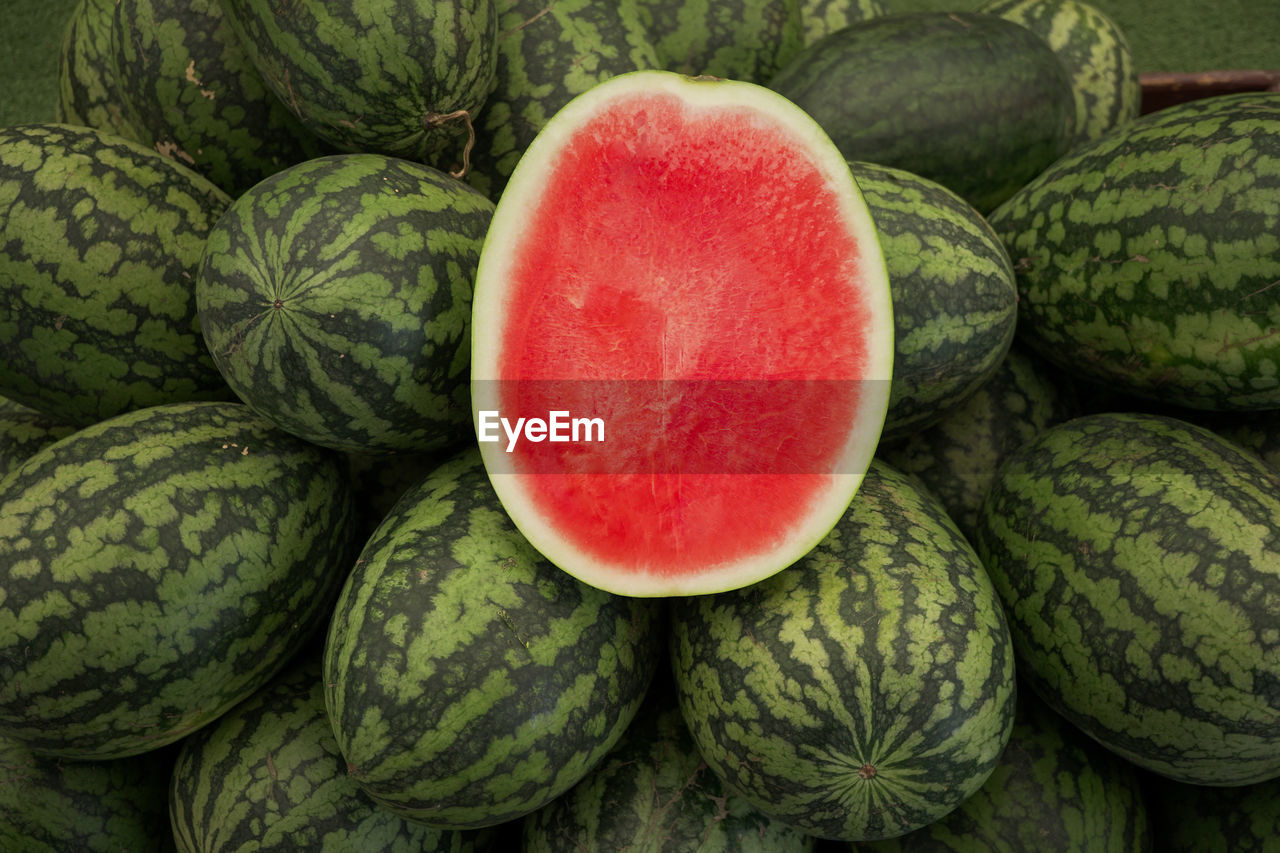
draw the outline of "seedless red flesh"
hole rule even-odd
[[[696,593],[745,585],[785,567],[815,545],[848,504],[871,457],[887,404],[892,326],[882,257],[867,213],[843,159],[807,116],[772,92],[742,82],[696,80],[662,72],[641,72],[612,80],[566,107],[526,153],[500,200],[477,278],[473,332],[473,395],[476,412],[495,412],[510,422],[562,412],[562,434],[571,439],[568,419],[599,419],[596,433],[583,423],[575,442],[508,438],[480,443],[491,477],[508,512],[537,549],[582,580],[618,592],[639,595]]]

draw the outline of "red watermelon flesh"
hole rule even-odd
[[[500,199],[481,258],[473,304],[472,392],[481,451],[503,506],[534,547],[566,571],[595,586],[628,595],[694,594],[744,586],[784,568],[816,545],[849,505],[874,451],[887,406],[893,323],[884,264],[869,215],[843,158],[811,118],[777,94],[751,84],[644,70],[615,78],[585,93],[554,116],[523,157]]]

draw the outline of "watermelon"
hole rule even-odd
[[[1280,778],[1265,781],[1242,787],[1216,787],[1184,784],[1156,777],[1148,785],[1151,810],[1160,852],[1165,853],[1274,853],[1280,841]]]
[[[145,130],[135,125],[128,116],[123,96],[118,87],[114,58],[114,15],[116,0],[77,0],[65,27],[58,57],[57,94],[54,106],[55,122],[97,128],[145,144],[149,144]]]
[[[758,84],[641,71],[615,77],[580,96],[556,115],[526,152],[498,204],[479,263],[473,307],[472,406],[484,462],[505,510],[536,549],[573,576],[609,592],[641,596],[693,594],[742,586],[781,570],[816,545],[846,509],[874,450],[885,417],[893,344],[889,289],[876,231],[847,164],[819,128],[793,105]]]
[[[826,131],[847,158],[898,167],[942,184],[961,196],[985,215],[1064,153],[1073,140],[1075,107],[1070,78],[1054,51],[1029,29],[997,16],[967,12],[918,12],[889,14],[853,24],[816,41],[790,60],[768,85],[807,111]]]
[[[1280,93],[1251,93],[1202,99],[1157,111],[1073,150],[1004,203],[989,218],[1013,259],[1019,287],[1018,337],[1046,359],[1091,382],[1104,384],[1126,397],[1140,397],[1184,407],[1215,410],[1258,410],[1280,408],[1280,290],[1271,286],[1280,276],[1280,208],[1276,203],[1280,157]]]
[[[800,0],[737,0],[733,2],[696,0],[635,0],[649,38],[654,44],[661,68],[689,75],[708,75],[764,84],[803,47],[804,29]]]
[[[1032,851],[1070,851],[1074,853],[1152,853],[1153,848],[1151,825],[1138,772],[1133,765],[1113,755],[1081,733],[1028,692],[1020,690],[1011,737],[994,771],[980,790],[939,821],[896,839],[858,843],[852,848],[859,853],[1028,853]]]
[[[229,20],[250,59],[268,85],[312,133],[343,151],[380,153],[452,168],[456,159],[465,165],[474,119],[494,78],[498,14],[495,0],[366,0],[360,3],[279,3],[274,0],[222,0]]]
[[[522,853],[559,853],[566,850],[597,851],[696,851],[702,853],[809,853],[815,849],[816,838],[768,819],[733,792],[726,792],[720,780],[700,758],[677,704],[669,672],[663,670],[649,691],[637,717],[605,759],[567,793],[525,818],[522,823]]]
[[[565,793],[607,754],[634,717],[656,669],[665,637],[660,603],[606,593],[575,580],[543,559],[523,538],[502,511],[476,450],[469,448],[440,466],[401,498],[367,542],[333,612],[324,650],[325,704],[348,774],[382,807],[407,819],[443,829],[478,829],[517,820]]]
[[[1127,38],[1116,23],[1099,8],[1080,0],[990,0],[977,8],[979,12],[997,15],[1026,27],[1044,39],[1059,57],[1070,75],[1076,108],[1074,145],[1094,139],[1115,127],[1137,118],[1141,111],[1142,89]]]
[[[278,426],[313,443],[348,452],[432,451],[454,446],[471,436],[468,379],[472,287],[481,246],[495,207],[485,196],[456,178],[423,164],[372,153],[323,156],[285,169],[257,184],[234,202],[207,238],[195,289],[199,323],[215,364],[238,397]]]
[[[1049,705],[1112,751],[1154,773],[1191,784],[1244,785],[1280,776],[1280,634],[1274,621],[1280,585],[1280,475],[1255,456],[1207,430],[1178,419],[1149,414],[1105,413],[1082,416],[1050,427],[1006,457],[984,503],[977,546],[1008,612],[1021,675]]]
[[[289,164],[321,155],[323,146],[267,87],[228,22],[220,0],[117,0],[115,6],[114,75],[131,122],[145,129],[157,150],[195,169],[231,195],[236,197],[254,184]]]
[[[871,213],[884,256],[894,308],[895,350],[889,405],[881,441],[892,441],[917,432],[945,416],[991,378],[1013,341],[1017,314],[1017,290],[1012,266],[1002,243],[983,218],[969,203],[938,183],[898,168],[857,161],[849,165]]]
[[[988,381],[938,422],[897,441],[881,442],[876,454],[892,466],[915,479],[941,501],[950,516],[970,541],[975,541],[983,501],[1002,460],[1014,449],[1051,425],[1081,414],[1075,396],[1053,369],[1015,342]]]
[[[674,600],[671,651],[681,710],[701,755],[726,784],[763,813],[798,830],[825,838],[853,841],[896,837],[941,819],[979,789],[993,771],[1009,737],[1015,709],[1014,659],[1009,633],[997,596],[973,549],[936,500],[879,460],[873,462],[857,499],[820,545],[795,565],[748,588]]]
[[[82,429],[38,451],[5,477],[0,507],[0,680],[0,735],[21,739],[37,754],[89,760],[120,758],[159,748],[208,723],[262,685],[324,622],[350,563],[352,500],[343,459],[283,433],[238,403],[198,402],[161,405],[121,415]]]
[[[0,479],[28,457],[47,445],[74,432],[77,427],[59,421],[22,405],[0,398]]]
[[[151,149],[104,131],[61,124],[29,124],[0,129],[0,289],[0,394],[68,423],[87,425],[128,411],[164,403],[230,398],[231,394],[206,349],[197,324],[194,285],[196,268],[208,234],[230,201],[226,193],[201,176]]]
[[[804,42],[807,46],[835,31],[862,21],[887,14],[886,6],[879,0],[801,0],[801,15],[804,34]]]
[[[165,798],[180,853],[225,853],[255,851],[344,850],[389,853],[472,853],[480,849],[481,834],[443,831],[411,823],[375,805],[348,776],[327,718],[318,656],[306,655],[210,726],[183,740]]]
[[[35,755],[18,740],[0,735],[0,849],[17,853],[167,853],[174,848],[166,808],[168,778],[175,758],[173,749],[155,750],[142,755],[110,761],[67,761]]]
[[[634,0],[562,0],[549,4],[541,0],[510,0],[501,11],[494,83],[476,124],[477,140],[467,181],[497,201],[519,159],[548,120],[574,97],[618,74],[661,67],[649,30]]]

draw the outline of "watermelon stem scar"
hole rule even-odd
[[[886,413],[894,334],[888,283],[876,229],[846,160],[817,124],[793,103],[764,87],[739,81],[643,70],[616,76],[575,98],[552,117],[518,162],[500,198],[482,250],[472,304],[472,415],[486,469],[506,512],[533,546],[558,567],[601,590],[636,596],[688,595],[737,588],[782,570],[816,545],[847,509],[870,462]],[[548,441],[546,417],[557,411],[567,433],[573,416],[599,418],[599,441]],[[508,420],[507,443],[500,442],[498,413]]]
[[[469,159],[476,140],[474,125],[469,111],[464,108],[447,113],[430,113],[424,116],[423,123],[425,129],[429,131],[439,127],[451,121],[462,119],[468,132],[468,139],[463,149],[462,156],[462,164],[458,170],[449,172],[454,177],[460,179],[464,178],[469,170]]]

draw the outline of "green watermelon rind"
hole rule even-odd
[[[797,564],[756,585],[725,593],[680,599],[672,602],[671,657],[682,714],[704,759],[729,787],[771,818],[818,837],[854,841],[896,837],[942,818],[980,788],[995,767],[1011,731],[1016,699],[1013,651],[1003,611],[976,554],[935,499],[877,459],[849,511],[823,542]]]
[[[612,595],[580,583],[542,558],[515,529],[499,504],[474,447],[448,460],[403,496],[367,542],[334,608],[324,652],[325,703],[348,772],[379,805],[408,819],[441,828],[476,829],[516,820],[542,807],[572,787],[612,748],[634,717],[656,669],[662,642],[662,608],[654,601]]]
[[[352,558],[353,506],[345,459],[285,434],[238,403],[198,402],[162,405],[124,414],[82,429],[36,452],[5,478],[0,507],[0,659],[0,733],[23,740],[37,754],[87,760],[119,758],[158,749],[207,724],[265,683],[325,622]]]
[[[1198,100],[1156,111],[1076,148],[1018,191],[988,217],[1014,262],[1019,292],[1018,336],[1028,347],[1071,374],[1131,396],[1187,408],[1245,411],[1280,407],[1280,291],[1271,286],[1280,276],[1280,213],[1274,201],[1280,168],[1280,93],[1240,93]]]
[[[1007,611],[1022,678],[1054,709],[1113,752],[1152,773],[1193,784],[1244,785],[1280,774],[1280,726],[1274,710],[1280,702],[1280,630],[1275,629],[1274,602],[1280,599],[1280,533],[1273,522],[1280,510],[1280,477],[1254,455],[1203,428],[1167,416],[1121,413],[1088,414],[1050,427],[1006,457],[984,501],[976,545]]]
[[[282,428],[315,444],[352,453],[429,452],[460,446],[471,435],[468,381],[472,287],[481,249],[493,212],[492,202],[465,183],[430,166],[374,153],[328,155],[288,167],[255,185],[232,204],[207,237],[194,290],[203,338],[222,376],[239,398]]]
[[[61,420],[83,426],[126,412],[163,403],[224,399],[232,396],[206,349],[197,324],[193,281],[206,238],[231,200],[228,195],[200,175],[150,149],[119,136],[91,128],[53,123],[36,123],[0,129],[0,202],[7,212],[0,229],[0,394]]]

